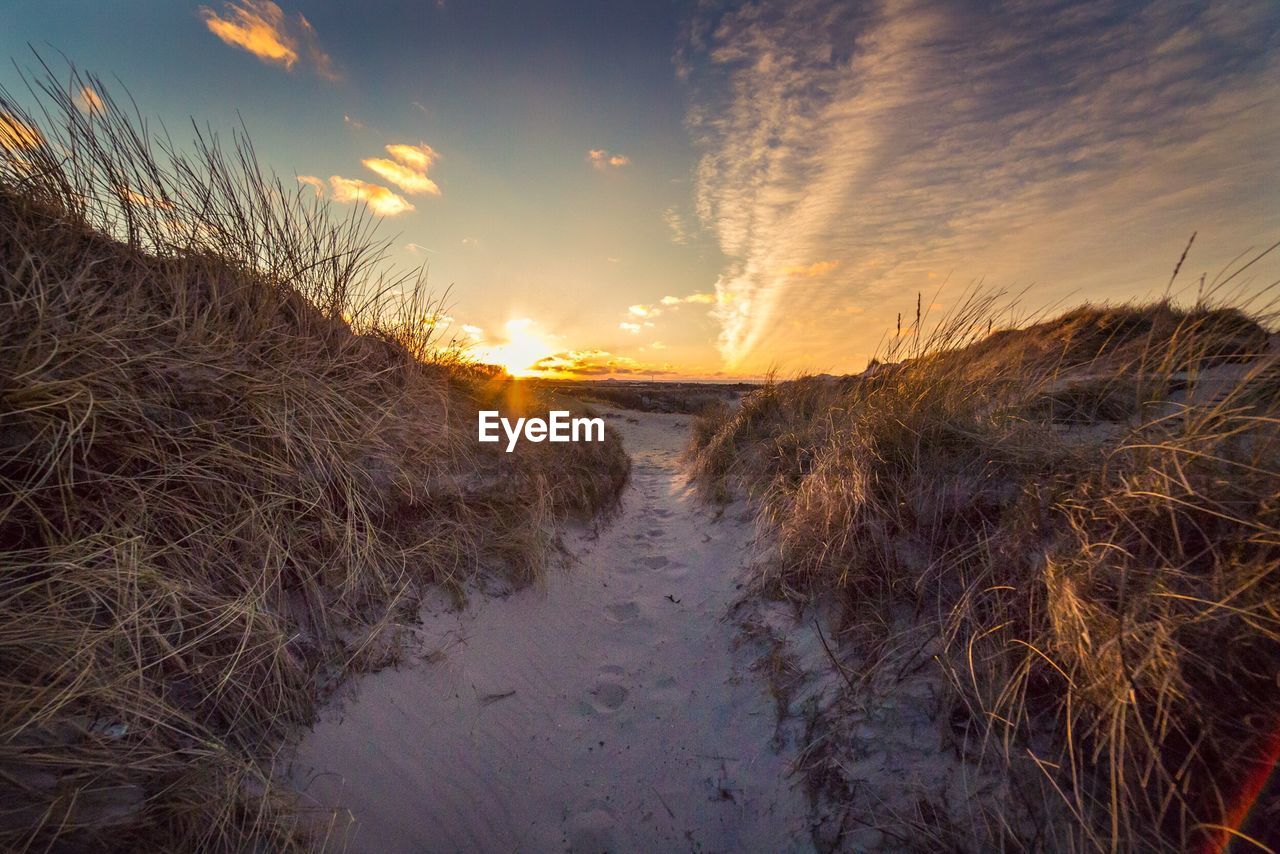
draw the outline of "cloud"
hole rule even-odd
[[[317,36],[310,22],[300,13],[291,20],[278,5],[270,0],[236,0],[223,4],[221,14],[207,6],[200,6],[199,14],[209,31],[227,44],[249,52],[265,62],[292,70],[302,59],[317,75],[330,80],[340,79],[330,56],[322,50]]]
[[[395,159],[371,158],[362,161],[363,165],[408,193],[440,195],[439,187],[424,174],[438,154],[429,146],[421,142],[417,145],[399,144],[386,145],[385,149]],[[387,187],[334,174],[329,180],[335,202],[364,202],[378,216],[392,216],[415,210],[414,205]],[[318,196],[324,196],[325,183],[315,176],[305,175],[297,178],[300,183],[312,187]],[[414,244],[409,244],[409,251],[414,252]],[[468,246],[468,239],[464,238],[463,245]]]
[[[590,149],[587,154],[587,159],[596,169],[605,170],[612,168],[619,168],[630,164],[630,158],[626,155],[611,153],[604,149]]]
[[[208,7],[201,7],[199,13],[209,30],[224,42],[247,51],[267,62],[281,65],[290,70],[300,57],[286,31],[285,16],[279,6],[268,0],[241,0],[241,3],[224,3],[224,18]]]
[[[1266,0],[1233,0],[1223,3],[1060,0],[1048,16],[1040,3],[1016,0],[993,7],[918,0],[892,0],[855,4],[825,0],[732,2],[701,6],[677,55],[678,71],[689,87],[688,124],[698,152],[693,199],[698,217],[726,258],[716,282],[719,349],[727,366],[819,351],[849,352],[851,331],[836,309],[853,303],[877,306],[875,319],[893,315],[885,300],[919,289],[931,270],[952,270],[958,287],[978,277],[1003,283],[1052,281],[1059,294],[1091,287],[1091,298],[1121,298],[1148,293],[1194,229],[1215,225],[1227,256],[1274,233],[1273,200],[1280,196],[1280,173],[1272,168],[1280,118],[1280,6]],[[799,273],[827,261],[840,265],[839,282]],[[784,320],[810,323],[802,343]],[[870,350],[881,330],[866,331]]]
[[[330,55],[321,49],[319,40],[313,27],[306,17],[299,13],[298,21],[306,54],[311,65],[316,74],[326,80],[335,81],[342,79],[342,75],[337,71]]]
[[[570,350],[557,353],[540,359],[533,364],[533,369],[541,372],[586,377],[594,377],[616,375],[669,375],[675,373],[666,366],[656,366],[643,363],[629,357],[619,356],[603,350]]]
[[[102,98],[92,87],[86,85],[81,87],[80,91],[75,96],[74,100],[76,107],[86,114],[101,113],[105,111],[105,105]]]
[[[39,147],[44,144],[44,138],[38,130],[6,112],[0,111],[0,148],[11,152],[25,150],[31,150]]]
[[[692,238],[692,234],[688,225],[675,206],[666,208],[663,215],[663,219],[670,232],[672,241],[678,244],[688,244]]]
[[[426,176],[427,170],[438,155],[430,146],[422,143],[418,145],[398,144],[391,144],[384,147],[393,159],[381,158],[370,158],[362,161],[363,165],[383,178],[395,184],[406,193],[440,195],[441,191],[436,183]]]
[[[633,304],[628,307],[626,319],[619,324],[619,328],[636,335],[645,328],[653,328],[657,325],[653,321],[669,309],[674,310],[685,304],[712,304],[716,302],[716,296],[708,293],[695,293],[684,297],[679,297],[670,295],[662,297],[657,304]]]
[[[356,130],[362,130],[366,129],[366,125],[357,119],[354,118],[348,114],[343,114],[343,124]]]
[[[314,190],[316,197],[323,197],[325,193],[326,185],[324,181],[318,177],[307,175],[298,175],[297,179],[299,183],[310,187]]]
[[[811,279],[820,278],[836,269],[840,262],[836,260],[828,260],[806,264],[793,265],[786,267],[783,272],[786,277],[793,279]]]
[[[383,158],[370,158],[362,161],[363,165],[383,178],[395,184],[402,190],[411,194],[417,194],[426,193],[434,195],[440,195],[440,190],[436,183],[422,174],[414,171],[397,162]]]
[[[386,187],[370,183],[357,179],[351,179],[336,175],[329,178],[335,201],[345,203],[365,203],[372,212],[379,216],[389,217],[414,210],[414,206],[405,199]]]
[[[683,304],[714,304],[716,301],[716,295],[709,293],[702,293],[700,292],[681,297],[670,295],[662,297],[660,301],[663,306],[674,307]]]
[[[386,146],[386,151],[396,160],[404,165],[417,171],[425,173],[433,162],[439,157],[438,153],[430,146],[424,143],[420,143],[416,145],[406,144],[391,144]]]
[[[171,209],[174,205],[165,199],[156,197],[137,191],[125,184],[119,184],[114,188],[121,198],[130,205],[159,209]]]

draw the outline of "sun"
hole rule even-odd
[[[549,339],[537,331],[534,321],[528,318],[514,318],[506,322],[503,327],[505,335],[505,341],[484,348],[481,355],[484,361],[501,366],[510,376],[521,377],[533,376],[543,373],[534,367],[535,363],[555,352],[555,346]]]

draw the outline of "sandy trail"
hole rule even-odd
[[[349,808],[357,823],[347,838],[352,851],[809,850],[805,803],[783,755],[774,752],[775,704],[760,679],[749,671],[750,652],[733,648],[735,626],[723,616],[737,593],[748,558],[749,524],[732,511],[719,520],[691,494],[677,468],[677,453],[686,436],[688,417],[616,412],[610,421],[622,431],[635,466],[620,515],[597,536],[575,535],[568,544],[577,563],[553,574],[545,585],[500,598],[478,597],[461,613],[437,606],[424,609],[423,654],[442,648],[444,655],[358,679],[353,696],[332,705],[299,746],[292,782],[319,803]]]

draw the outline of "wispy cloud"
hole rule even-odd
[[[1273,167],[1280,122],[1280,6],[1266,0],[1152,2],[1011,0],[995,9],[915,0],[853,4],[826,0],[766,0],[703,6],[678,57],[692,97],[687,119],[700,151],[695,190],[697,213],[728,259],[717,282],[720,352],[728,365],[739,365],[753,353],[799,352],[795,324],[808,324],[804,345],[848,349],[849,330],[838,309],[915,291],[933,270],[960,271],[960,283],[985,274],[1005,284],[1052,278],[1065,286],[1137,289],[1140,269],[1159,277],[1193,228],[1218,225],[1224,240],[1253,241],[1275,227],[1264,213],[1280,194],[1280,174]]]
[[[812,279],[821,278],[836,269],[840,262],[836,260],[827,260],[804,264],[790,265],[784,269],[784,275],[792,279]]]
[[[377,215],[388,217],[414,210],[414,206],[405,199],[386,187],[355,179],[346,178],[338,175],[332,175],[329,180],[335,201],[343,203],[365,203],[371,211]]]
[[[307,175],[298,175],[297,179],[299,183],[310,187],[314,190],[316,197],[323,197],[325,192],[326,186],[325,182],[319,177]]]
[[[590,149],[587,154],[587,159],[596,169],[605,170],[612,168],[618,168],[629,165],[631,161],[628,156],[617,153],[611,153],[604,149]]]
[[[306,17],[299,13],[297,19],[301,35],[301,39],[307,58],[316,74],[324,79],[334,81],[339,80],[343,77],[337,70],[330,55],[321,49],[319,39],[312,25]]]
[[[663,214],[663,219],[669,230],[672,241],[678,244],[688,244],[692,238],[692,232],[688,224],[675,206],[667,208]]]
[[[385,147],[391,158],[369,158],[362,161],[363,165],[386,180],[390,181],[406,193],[440,195],[441,191],[437,184],[426,175],[427,171],[431,164],[438,156],[434,149],[424,143],[418,145],[390,144]]]
[[[291,18],[272,0],[236,0],[223,4],[221,13],[207,6],[200,6],[199,14],[209,31],[227,44],[249,52],[265,62],[291,70],[301,62],[325,79],[335,80],[340,78],[331,58],[321,47],[313,26],[301,13]]]

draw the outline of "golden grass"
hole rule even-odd
[[[535,578],[549,555],[557,521],[606,511],[616,499],[630,468],[614,433],[603,445],[527,445],[508,457],[475,442],[475,412],[482,403],[529,407],[535,402],[512,399],[512,386],[434,341],[438,309],[416,277],[387,274],[371,220],[362,211],[340,220],[322,203],[262,172],[242,134],[227,148],[205,132],[184,153],[110,98],[101,81],[74,78],[63,88],[50,73],[33,87],[37,114],[0,92],[0,116],[34,132],[0,136],[0,804],[0,848],[17,849],[275,850],[324,844],[323,820],[304,816],[273,780],[272,760],[288,733],[311,720],[319,697],[348,672],[394,661],[396,626],[414,619],[416,595],[426,583],[458,588],[479,571]],[[71,96],[86,84],[102,95],[102,108],[85,114]]]
[[[774,383],[746,397],[738,410],[710,413],[697,423],[688,455],[696,479],[712,497],[741,489],[753,496],[775,552],[760,580],[764,590],[800,598],[828,596],[844,604],[851,638],[892,621],[883,614],[906,606],[920,621],[935,620],[946,645],[937,662],[954,689],[952,719],[968,720],[990,766],[1010,768],[1033,754],[1047,799],[1032,819],[1039,837],[994,837],[978,822],[966,830],[968,848],[1033,846],[1047,838],[1081,849],[1184,850],[1223,845],[1223,825],[1254,836],[1276,832],[1274,792],[1241,824],[1280,741],[1280,411],[1280,356],[1268,340],[1269,313],[1204,300],[1186,309],[1170,304],[1084,307],[1055,319],[994,332],[992,319],[1002,314],[998,295],[974,295],[928,335],[898,333],[886,360],[859,377]]]

